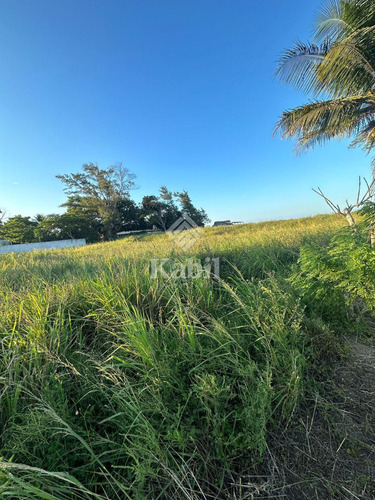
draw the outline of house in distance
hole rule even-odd
[[[223,221],[215,221],[213,225],[213,227],[222,226],[230,226],[239,224],[243,224],[243,222],[239,221],[235,221],[233,222],[229,220],[225,220]]]

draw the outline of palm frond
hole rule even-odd
[[[375,116],[375,96],[371,94],[367,96],[357,96],[326,101],[316,101],[283,113],[275,129],[275,133],[280,131],[283,138],[290,138],[295,137],[297,140],[297,151],[302,151],[308,147],[312,147],[318,144],[322,144],[333,138],[338,138],[349,137],[360,133],[363,126],[368,124],[369,116]]]
[[[322,89],[322,84],[318,74],[318,67],[323,61],[329,51],[330,47],[328,42],[318,45],[310,43],[305,43],[298,41],[294,47],[285,51],[281,56],[275,76],[279,77],[281,82],[292,85],[298,89],[304,90],[307,92],[313,91],[319,93]]]
[[[323,7],[318,14],[316,19],[315,40],[316,42],[327,40],[337,41],[348,35],[350,33],[355,29],[350,25],[348,21],[343,18],[343,4],[341,0],[329,0]]]
[[[321,94],[329,96],[330,100],[319,100],[283,113],[276,127],[285,138],[296,137],[298,151],[324,143],[332,138],[353,137],[352,146],[362,145],[368,152],[375,147],[375,0],[329,0],[319,15],[316,31],[316,40],[325,40],[320,44],[303,44],[299,42],[295,47],[284,53],[280,61],[277,73],[281,80],[298,88],[311,92],[317,97]]]
[[[360,130],[355,139],[352,143],[352,147],[360,145],[369,152],[372,150],[375,145],[375,117],[369,120],[366,126],[365,126]]]
[[[366,27],[373,26],[375,23],[375,4],[373,0],[341,0],[342,8],[342,19],[346,21],[354,30],[357,30]]]
[[[323,86],[334,97],[370,92],[375,86],[375,27],[367,27],[357,31],[345,39],[338,43],[333,44],[318,69],[319,77]]]

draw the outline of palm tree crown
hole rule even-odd
[[[375,0],[330,0],[318,16],[314,43],[297,43],[295,47],[285,52],[282,56],[276,73],[282,82],[292,85],[314,95],[315,99],[307,104],[284,112],[276,127],[276,131],[281,131],[283,138],[295,137],[297,141],[297,149],[302,150],[333,138],[353,137],[352,145],[360,145],[369,151],[375,146]]]

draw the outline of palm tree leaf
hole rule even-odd
[[[299,41],[293,48],[285,51],[282,55],[280,59],[276,74],[280,79],[284,83],[292,85],[298,89],[302,89],[308,92],[313,91],[317,93],[322,92],[322,83],[318,74],[318,67],[324,60],[330,48],[327,42],[320,45],[309,43],[305,44]]]
[[[334,97],[355,94],[362,92],[366,93],[374,89],[375,79],[375,27],[370,27],[359,30],[340,42],[333,44],[317,70],[323,86]]]
[[[354,30],[347,20],[343,18],[343,6],[341,0],[330,0],[323,7],[318,14],[316,21],[315,38],[317,42],[326,40],[328,39],[336,41],[346,36]]]
[[[357,30],[366,27],[373,26],[375,23],[375,5],[373,0],[341,0],[342,8],[342,18],[355,30]]]
[[[358,133],[357,136],[350,146],[354,147],[360,145],[361,145],[369,152],[375,145],[375,119],[371,119],[366,126],[361,129]]]
[[[367,96],[359,96],[337,99],[326,101],[316,101],[283,113],[275,129],[275,133],[280,131],[283,138],[297,137],[297,150],[301,151],[309,147],[324,143],[329,139],[336,138],[349,137],[360,132],[361,128],[368,123],[369,116],[375,116],[375,96],[371,94]]]
[[[368,151],[375,147],[375,0],[329,0],[318,16],[316,31],[316,41],[323,40],[321,44],[303,44],[299,42],[295,47],[284,53],[280,61],[277,73],[281,80],[300,89],[311,91],[316,97],[320,94],[328,95],[331,99],[314,101],[304,106],[284,112],[275,128],[286,138],[296,137],[298,151],[326,142],[332,138],[353,137],[352,146],[362,145]]]

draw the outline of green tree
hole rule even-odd
[[[284,138],[296,137],[297,141],[297,149],[301,150],[325,142],[330,139],[348,137],[352,138],[352,145],[361,145],[366,151],[371,151],[375,142],[375,0],[330,0],[320,14],[315,33],[315,43],[299,43],[293,48],[285,52],[278,67],[277,74],[283,82],[313,94],[316,100],[307,104],[284,112],[277,125],[276,130],[280,130]]]
[[[136,176],[119,163],[111,166],[106,169],[102,169],[96,164],[91,163],[84,164],[81,172],[57,176],[65,185],[64,191],[68,196],[68,200],[63,206],[67,207],[69,213],[85,217],[93,223],[96,222],[101,229],[105,239],[111,239],[120,223],[119,202],[123,200],[129,199],[129,191],[135,187],[134,180]]]
[[[203,226],[209,222],[209,219],[206,213],[203,209],[197,209],[193,204],[189,195],[187,191],[183,191],[180,193],[175,193],[175,195],[179,200],[180,205],[182,214],[187,215],[199,226]]]
[[[50,241],[66,239],[85,238],[90,242],[94,242],[98,240],[98,227],[91,225],[90,220],[83,216],[68,212],[63,214],[51,214],[43,217],[39,222],[35,230],[35,234],[39,241]]]
[[[175,195],[164,186],[162,186],[159,193],[159,197],[153,195],[144,197],[142,201],[142,212],[144,217],[151,225],[155,225],[166,231],[182,214],[176,205],[174,199]]]
[[[136,204],[133,200],[129,199],[124,199],[119,201],[117,205],[117,209],[119,214],[119,224],[116,231],[139,230],[147,229],[150,227],[150,223],[146,221],[143,215],[142,208]]]
[[[142,207],[143,215],[147,221],[158,226],[165,231],[179,218],[185,215],[189,216],[198,226],[204,226],[209,220],[206,212],[202,209],[197,209],[193,204],[187,191],[173,193],[164,186],[160,188],[159,196],[145,196],[142,201]]]
[[[36,241],[34,231],[37,226],[37,222],[30,220],[30,217],[25,217],[18,215],[8,219],[7,221],[0,226],[0,238],[5,239],[15,244],[20,243],[30,243]]]
[[[168,229],[168,207],[165,201],[154,195],[150,195],[148,196],[144,196],[142,200],[142,217],[149,225],[151,227],[155,225],[165,231]]]

